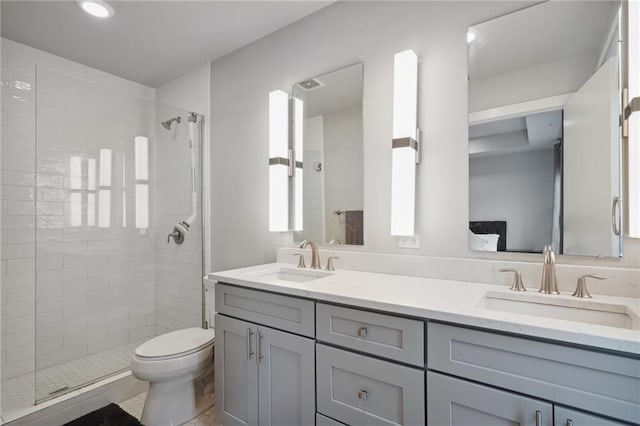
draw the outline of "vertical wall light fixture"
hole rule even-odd
[[[628,49],[627,53],[628,65],[628,90],[626,98],[630,100],[624,109],[624,116],[626,120],[628,143],[628,176],[629,236],[633,238],[640,238],[640,1],[628,1]]]
[[[415,216],[416,165],[419,161],[419,132],[417,128],[417,88],[418,66],[417,57],[413,50],[408,50],[395,54],[394,61],[393,112],[392,168],[391,203],[391,236],[414,236]]]
[[[289,230],[289,178],[292,174],[292,152],[289,148],[289,95],[280,89],[269,93],[269,231],[274,232],[283,232]]]
[[[294,157],[295,161],[294,168],[294,216],[293,231],[303,231],[303,155],[304,137],[303,133],[304,109],[304,102],[300,99],[294,98],[293,104],[294,114]]]

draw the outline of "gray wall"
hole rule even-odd
[[[551,243],[553,196],[553,149],[508,154],[472,157],[469,162],[470,221],[503,220],[507,221],[507,250],[534,251],[541,252],[544,246]]]
[[[467,54],[466,31],[468,26],[527,6],[521,2],[339,2],[212,63],[211,75],[212,153],[212,270],[218,270],[273,261],[276,246],[292,244],[291,233],[268,233],[268,93],[274,89],[290,90],[294,82],[360,61],[364,62],[364,198],[366,251],[418,255],[537,260],[539,256],[522,254],[502,255],[468,252],[468,137]],[[417,233],[421,235],[422,245],[419,250],[399,249],[397,238],[389,236],[392,114],[393,54],[408,48],[414,49],[419,57],[419,123],[423,138],[422,162],[417,175]],[[639,265],[638,241],[627,240],[624,261],[608,260],[597,261],[599,265]],[[593,263],[593,258],[564,258],[558,262]]]

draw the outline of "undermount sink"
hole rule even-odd
[[[491,310],[563,320],[627,329],[640,330],[640,317],[626,305],[613,303],[601,302],[590,299],[583,299],[567,296],[557,296],[535,293],[524,292],[520,293],[513,292],[487,291],[480,303],[480,307]]]
[[[247,275],[262,279],[286,281],[300,283],[316,280],[332,275],[332,273],[328,271],[286,267],[282,266],[278,266],[276,267],[270,268],[253,272]]]

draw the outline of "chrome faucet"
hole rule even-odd
[[[557,279],[555,267],[555,255],[550,245],[544,247],[543,254],[543,268],[541,284],[539,291],[540,293],[551,294],[555,295],[560,294],[558,290],[557,283]]]
[[[299,247],[302,249],[304,249],[308,247],[306,246],[310,246],[312,251],[311,256],[311,263],[310,268],[313,269],[321,269],[319,256],[318,249],[317,245],[313,242],[308,240],[303,240]]]

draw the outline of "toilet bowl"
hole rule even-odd
[[[171,332],[154,338],[138,346],[133,355],[131,365],[132,374],[137,378],[149,382],[149,388],[143,410],[141,421],[145,426],[171,426],[181,424],[195,417],[213,405],[214,329],[189,328]]]

